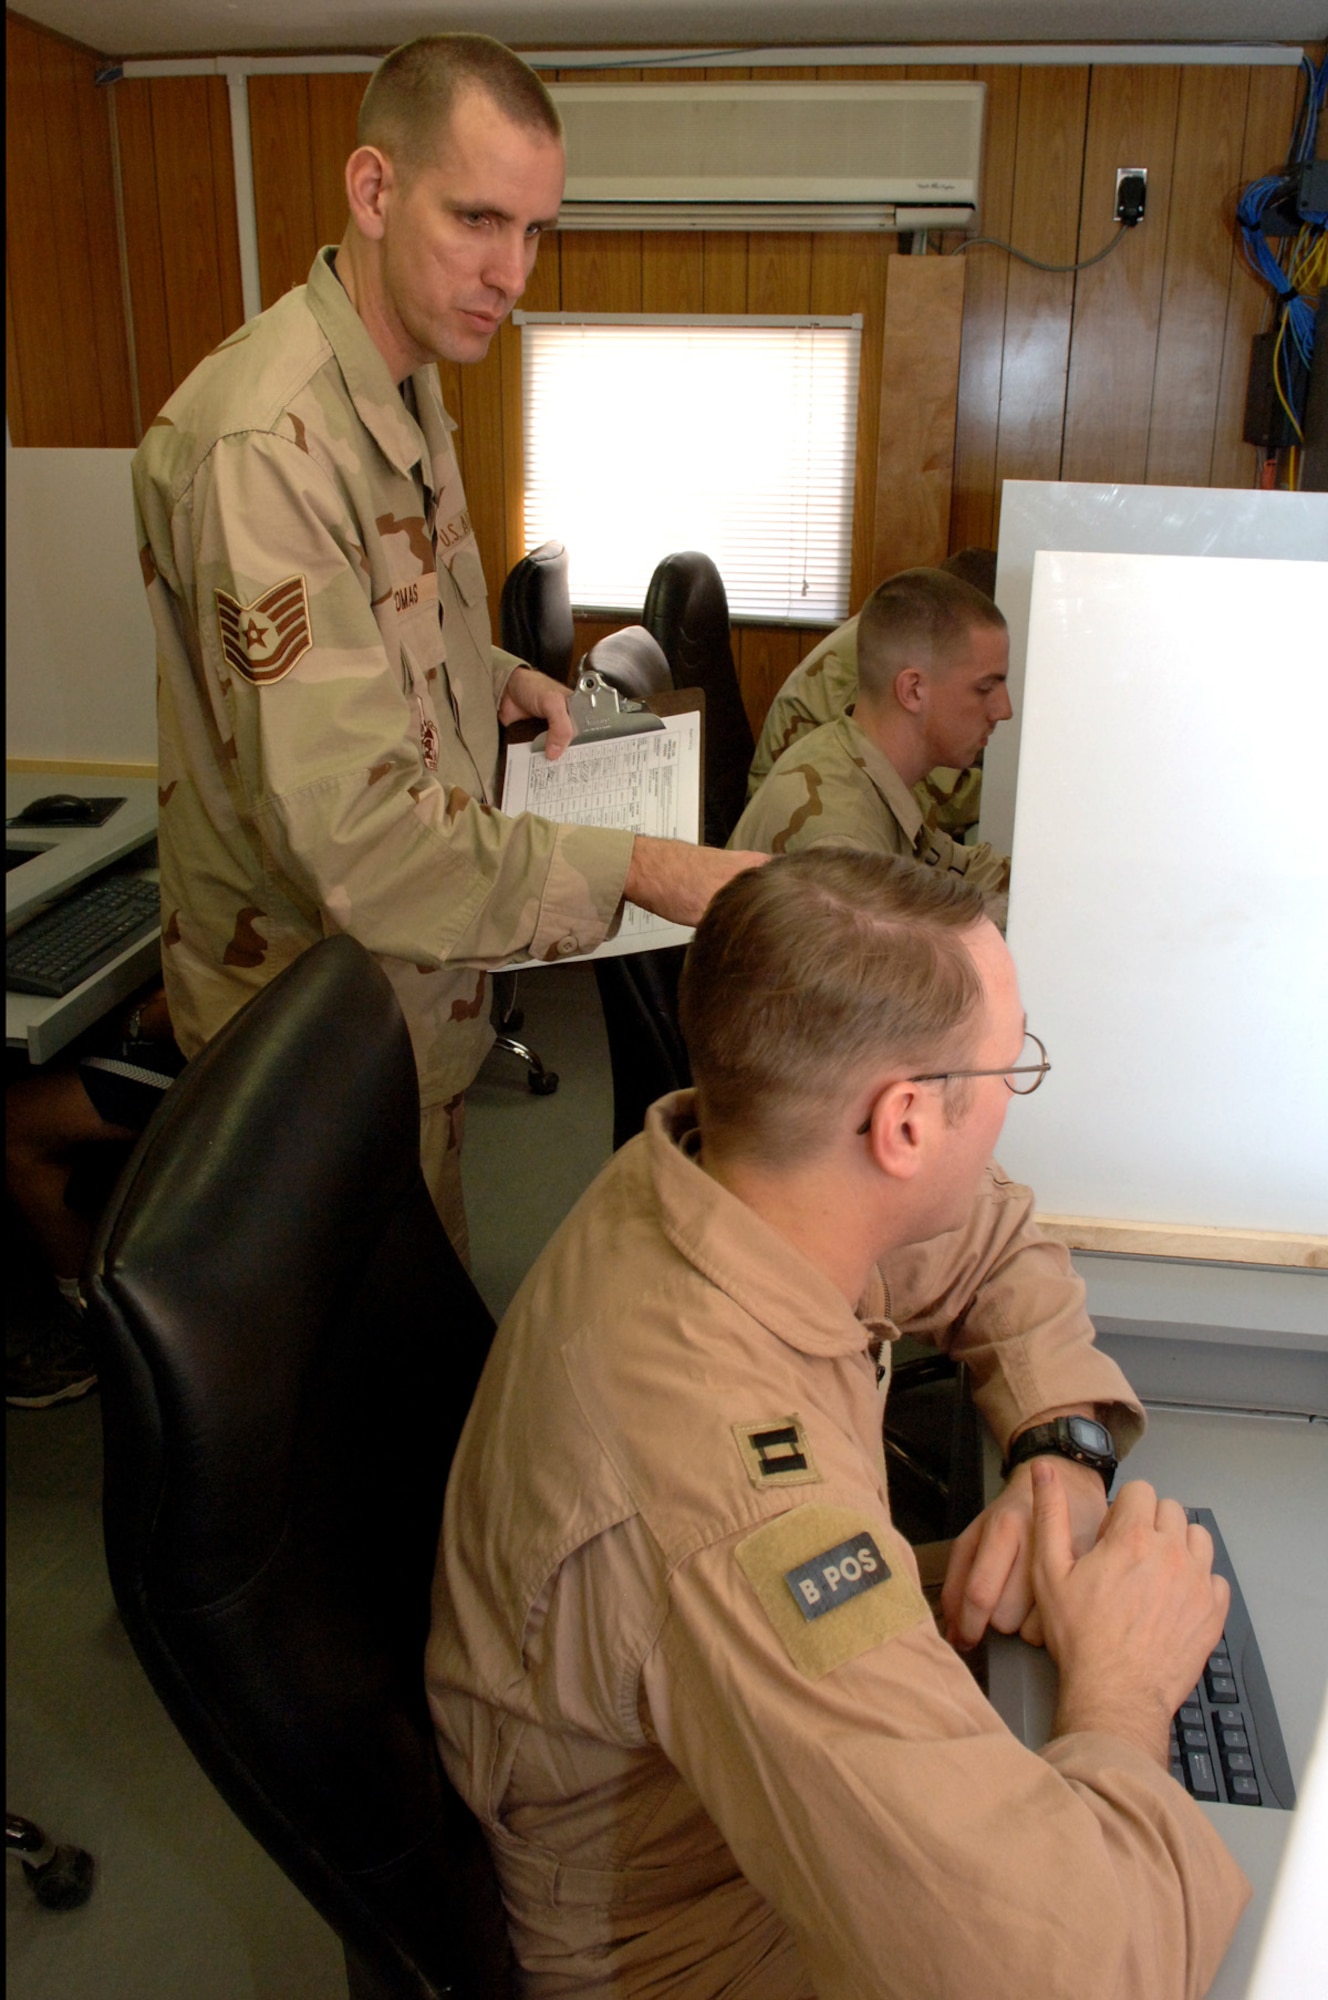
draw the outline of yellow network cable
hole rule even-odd
[[[1288,323],[1287,318],[1283,313],[1278,329],[1273,361],[1273,382],[1278,399],[1296,434],[1297,441],[1303,441],[1303,432],[1283,386],[1286,335]]]
[[[1288,283],[1307,299],[1318,293],[1328,281],[1328,232],[1315,231],[1303,226],[1295,241],[1288,270]]]

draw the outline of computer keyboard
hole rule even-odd
[[[1206,1527],[1214,1543],[1214,1571],[1227,1579],[1232,1592],[1223,1636],[1209,1659],[1203,1675],[1172,1721],[1170,1751],[1171,1773],[1197,1800],[1288,1809],[1295,1807],[1295,1790],[1268,1679],[1239,1584],[1211,1510],[1188,1507],[1188,1520]]]
[[[139,875],[108,873],[79,886],[66,899],[26,924],[6,942],[6,987],[18,991],[56,998],[68,993],[129,946],[149,938],[160,925],[160,892],[158,882]]]

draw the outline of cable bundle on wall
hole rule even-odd
[[[1328,87],[1328,56],[1316,68],[1305,58],[1306,91],[1285,170],[1254,181],[1243,190],[1236,209],[1246,260],[1273,292],[1273,325],[1254,340],[1244,438],[1266,451],[1264,484],[1278,484],[1278,454],[1286,451],[1283,484],[1294,488],[1299,482],[1299,454],[1305,439],[1306,410],[1315,343],[1315,320],[1320,295],[1328,286],[1328,161],[1315,161],[1318,120]]]

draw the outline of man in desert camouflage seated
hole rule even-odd
[[[767,714],[749,771],[747,799],[753,799],[779,756],[801,735],[837,718],[852,703],[857,691],[857,615],[823,638],[784,681]],[[982,777],[981,762],[962,770],[943,766],[929,771],[914,789],[928,826],[962,840],[978,824]],[[994,594],[996,551],[968,547],[937,565],[990,596]]]
[[[928,823],[915,788],[936,766],[971,767],[997,724],[1012,714],[1007,692],[1008,638],[1004,619],[992,600],[953,575],[938,569],[914,569],[886,581],[870,597],[857,622],[857,697],[845,712],[793,740],[747,806],[732,836],[732,846],[779,854],[832,843],[909,856],[924,864],[966,877],[991,897],[1001,897],[1008,888],[1009,862],[985,845],[962,845]]]

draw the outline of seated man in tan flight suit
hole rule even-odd
[[[857,698],[845,713],[798,738],[781,756],[733,830],[732,847],[781,854],[829,841],[911,856],[924,864],[964,875],[985,893],[1002,894],[1009,886],[1009,862],[986,845],[967,846],[928,826],[913,788],[937,765],[970,766],[997,724],[1012,713],[1007,691],[1008,635],[1004,619],[992,600],[946,571],[924,568],[905,571],[881,584],[864,605],[857,627]]]
[[[1116,1455],[1138,1437],[1143,1416],[1117,1366],[1096,1350],[1079,1279],[1031,1221],[1031,1198],[990,1161],[1010,1094],[1041,1081],[1009,954],[970,884],[889,856],[814,849],[737,877],[712,903],[689,951],[680,1004],[697,1087],[656,1103],[643,1133],[618,1152],[542,1254],[499,1331],[451,1473],[426,1671],[442,1760],[491,1842],[528,1999],[722,2000],[1197,2000],[1236,1926],[1248,1890],[1210,1821],[1167,1772],[1168,1724],[1220,1632],[1228,1599],[1206,1535],[1141,1482],[1106,1503]],[[1012,1470],[1003,1492],[956,1543],[941,1603],[955,1643],[973,1645],[988,1626],[1044,1636],[1062,1671],[1056,1735],[1040,1755],[1011,1736],[927,1611],[913,1554],[892,1525],[880,1428],[891,1341],[920,1333],[969,1363],[983,1413]]]
[[[821,640],[788,676],[768,709],[748,774],[747,799],[753,799],[779,756],[800,736],[838,717],[853,701],[857,691],[857,637],[859,618],[856,614]],[[963,769],[939,767],[929,772],[914,789],[928,825],[962,839],[978,822],[981,797],[981,762]],[[938,567],[994,598],[996,551],[968,547],[946,558]]]

